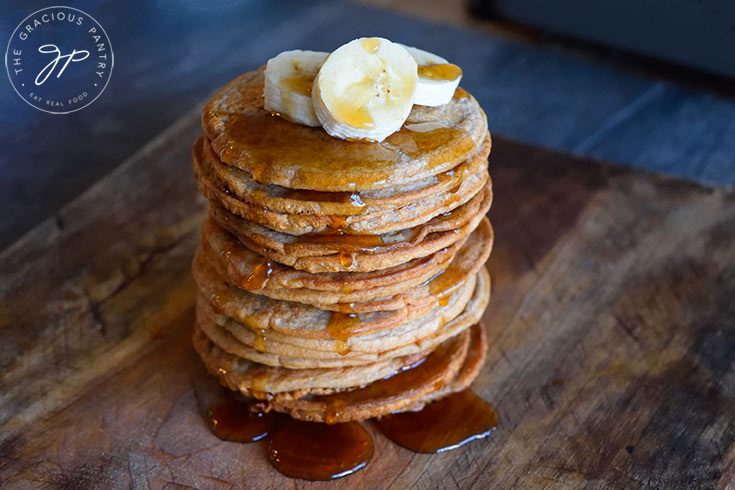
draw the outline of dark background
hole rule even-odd
[[[329,51],[359,36],[381,36],[436,52],[464,68],[463,86],[477,97],[487,113],[492,133],[526,142],[680,176],[714,185],[735,185],[735,106],[732,80],[651,59],[569,41],[550,30],[471,18],[463,3],[441,0],[434,2],[405,1],[394,8],[380,0],[358,4],[332,1],[220,1],[130,1],[69,1],[65,4],[88,12],[107,30],[115,55],[115,66],[107,89],[91,106],[70,115],[50,115],[29,107],[14,93],[6,75],[0,76],[0,135],[3,150],[0,156],[0,247],[8,244],[84,190],[235,76],[258,66],[280,51],[299,48]],[[18,23],[33,11],[53,4],[17,1],[5,2],[0,20],[0,38],[5,44]]]

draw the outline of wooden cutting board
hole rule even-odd
[[[491,344],[488,361],[473,389],[498,409],[500,425],[490,438],[442,455],[417,455],[388,441],[367,422],[376,442],[376,454],[367,469],[335,482],[313,483],[285,479],[266,462],[266,445],[221,442],[211,434],[201,414],[217,382],[207,375],[190,345],[195,291],[189,269],[207,203],[196,191],[190,168],[190,148],[200,129],[196,110],[158,137],[128,161],[0,255],[0,481],[8,488],[196,488],[200,489],[309,487],[358,488],[734,488],[735,472],[735,193],[556,153],[496,138],[490,161],[496,197],[490,216],[496,231],[496,245],[489,263],[494,293],[485,317]]]

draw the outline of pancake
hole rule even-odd
[[[194,144],[194,157],[204,173],[215,177],[214,181],[244,202],[277,212],[291,214],[313,214],[329,216],[337,215],[341,216],[376,213],[382,210],[395,209],[436,194],[451,192],[458,187],[467,175],[475,173],[486,166],[490,143],[486,140],[481,151],[456,167],[440,174],[401,185],[396,185],[380,190],[357,192],[327,192],[296,190],[274,185],[261,184],[255,180],[251,174],[241,169],[224,164],[219,158],[209,142],[204,136],[200,136]]]
[[[352,318],[342,315],[332,313],[322,326],[324,335],[328,338],[302,338],[298,330],[294,329],[298,335],[288,335],[269,329],[258,329],[220,313],[217,304],[212,304],[200,295],[197,302],[197,317],[201,323],[213,322],[223,326],[245,345],[254,347],[263,352],[299,357],[298,352],[305,352],[306,358],[317,357],[322,358],[322,352],[329,353],[329,358],[344,358],[348,352],[378,354],[398,347],[416,342],[431,335],[462,312],[474,293],[476,279],[474,276],[451,294],[446,305],[438,305],[426,315],[413,320],[400,323],[392,328],[369,332],[363,332],[359,316]],[[334,356],[337,352],[340,357]]]
[[[200,192],[209,199],[217,202],[234,214],[276,231],[296,235],[314,233],[341,232],[357,234],[381,234],[421,225],[433,217],[453,210],[468,201],[483,188],[489,178],[486,167],[481,169],[463,179],[459,187],[453,189],[449,192],[434,194],[423,199],[413,201],[401,207],[370,213],[345,216],[337,215],[291,214],[278,212],[240,200],[231,192],[217,182],[217,177],[202,166],[195,151],[194,158],[194,170]]]
[[[420,281],[416,279],[383,287],[360,290],[351,290],[339,291],[303,288],[267,288],[265,282],[259,279],[256,285],[262,285],[259,289],[250,290],[255,294],[264,295],[271,298],[310,304],[320,308],[349,313],[397,309],[408,304],[415,304],[428,295],[440,293],[446,287],[441,284],[455,275],[458,283],[459,278],[468,276],[477,271],[489,256],[493,239],[492,229],[487,219],[483,218],[476,230],[469,236],[444,270],[446,272],[441,281],[432,281],[425,277]],[[216,270],[228,283],[241,286],[244,279],[250,282],[251,275],[256,271],[256,266],[265,263],[254,254],[253,261],[243,265],[239,262],[223,268],[222,255],[216,257],[204,247],[197,252],[213,263]],[[218,251],[224,254],[225,248]]]
[[[490,297],[490,278],[483,267],[478,274],[472,297],[460,315],[447,322],[429,336],[419,339],[412,343],[377,353],[370,353],[346,351],[341,353],[337,352],[313,351],[309,349],[301,349],[265,338],[254,336],[249,337],[251,344],[241,341],[248,338],[243,337],[234,342],[235,334],[253,333],[245,327],[237,328],[234,321],[223,316],[209,316],[201,314],[202,310],[198,309],[198,324],[208,337],[224,350],[239,357],[263,364],[276,367],[281,366],[293,369],[339,367],[376,362],[390,358],[400,357],[432,349],[447,339],[457,335],[480,319]],[[234,335],[226,343],[221,333],[224,330]],[[302,357],[272,353],[267,350],[277,350]]]
[[[252,294],[239,288],[226,284],[207,262],[201,260],[201,256],[197,255],[192,266],[193,275],[201,296],[209,300],[218,312],[230,317],[254,331],[267,330],[288,336],[310,339],[330,339],[334,337],[330,330],[330,323],[333,317],[333,312],[316,308],[310,305],[273,299]],[[344,316],[358,318],[360,323],[359,329],[355,329],[355,333],[367,334],[395,327],[401,324],[424,316],[439,306],[434,300],[415,305],[408,305],[396,310],[376,311]]]
[[[426,257],[419,258],[387,269],[358,273],[341,272],[312,274],[276,263],[265,261],[263,257],[244,246],[232,235],[217,225],[211,219],[204,222],[202,237],[202,250],[216,265],[230,282],[248,290],[271,290],[300,288],[321,291],[341,292],[344,298],[354,290],[374,290],[374,297],[387,296],[394,290],[393,286],[409,287],[423,282],[445,268],[464,243],[463,239]],[[359,298],[346,301],[358,301],[371,298]],[[266,267],[266,272],[260,273]]]
[[[461,334],[451,338],[439,346],[421,363],[412,368],[397,373],[390,377],[379,380],[358,389],[325,395],[319,395],[290,399],[275,398],[267,403],[275,410],[288,413],[293,418],[315,422],[337,423],[383,416],[391,413],[409,410],[420,404],[422,400],[441,390],[453,380],[461,368],[470,346],[470,330],[465,330]]]
[[[468,235],[479,223],[490,207],[492,200],[492,189],[489,181],[483,190],[466,203],[451,212],[440,215],[419,226],[381,235],[314,235],[296,236],[274,231],[234,215],[213,201],[210,210],[210,218],[220,226],[236,236],[242,244],[254,252],[279,263],[312,273],[331,272],[366,272],[395,266],[416,258],[424,257],[452,244]]]
[[[209,372],[217,376],[222,384],[245,395],[260,399],[280,394],[286,399],[306,396],[310,394],[325,394],[363,385],[390,375],[423,359],[428,353],[420,353],[376,363],[337,368],[298,369],[274,368],[251,362],[231,354],[221,349],[197,326],[194,331],[193,340],[194,347],[204,362]]]
[[[293,189],[306,189],[318,191],[360,191],[382,189],[426,178],[452,169],[476,153],[487,134],[486,116],[473,96],[457,97],[447,104],[437,107],[414,106],[404,128],[380,143],[341,140],[331,137],[321,128],[313,128],[291,123],[269,113],[263,109],[264,76],[262,68],[254,72],[245,73],[228,84],[205,105],[202,117],[202,126],[214,149],[224,163],[247,171],[260,183],[277,185]]]

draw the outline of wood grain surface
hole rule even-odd
[[[115,488],[485,488],[734,488],[735,469],[735,190],[705,188],[673,179],[581,159],[496,138],[490,161],[496,197],[490,216],[496,230],[496,246],[490,261],[494,292],[485,318],[491,343],[488,361],[473,389],[498,409],[500,425],[490,438],[442,455],[418,455],[390,443],[368,422],[377,447],[368,469],[332,483],[312,483],[284,478],[267,463],[264,443],[240,444],[220,441],[211,434],[201,413],[218,390],[215,379],[208,376],[191,347],[194,289],[189,269],[207,203],[197,195],[190,167],[191,144],[200,131],[195,110],[53,217],[48,219],[0,255],[0,480],[6,488],[110,489]]]

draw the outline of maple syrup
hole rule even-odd
[[[458,87],[455,91],[454,95],[453,96],[453,100],[456,100],[469,99],[470,95],[467,91],[463,89]]]
[[[412,451],[423,453],[439,453],[459,447],[473,440],[486,437],[496,428],[497,415],[493,407],[469,390],[464,390],[428,404],[420,411],[397,413],[382,418],[375,422],[383,434],[392,441]]]
[[[262,367],[257,367],[259,368],[255,368],[255,372],[253,376],[251,393],[252,392],[254,398],[261,400],[265,400],[267,397],[266,389],[270,376],[268,370]]]
[[[323,402],[328,410],[330,406],[339,406],[356,405],[366,401],[373,402],[394,396],[395,394],[410,392],[422,388],[428,384],[442,383],[444,373],[447,363],[456,353],[455,346],[450,343],[442,343],[426,357],[407,367],[389,376],[371,383],[360,389],[335,393],[327,395],[319,395],[312,398],[316,402]],[[335,422],[340,419],[334,413],[331,421]]]
[[[366,204],[363,200],[361,195],[357,192],[330,192],[309,190],[297,189],[289,189],[284,193],[284,198],[295,200],[316,202],[350,204],[354,210],[354,214],[360,214],[365,210]]]
[[[250,404],[234,400],[228,400],[215,406],[210,412],[209,417],[211,426],[214,433],[219,439],[243,443],[259,441],[268,435],[275,420],[275,413],[265,413],[253,409]]]
[[[286,77],[280,80],[279,84],[282,94],[292,92],[304,96],[310,96],[313,82],[315,77],[313,74],[298,74],[288,77]]]
[[[351,336],[358,334],[361,330],[362,325],[357,313],[351,313],[331,312],[327,325],[326,330],[331,337],[336,340],[338,345],[337,352],[343,356],[350,352],[350,347],[349,340]]]
[[[454,64],[448,63],[439,63],[441,64],[419,65],[418,68],[418,75],[428,79],[440,81],[453,81],[462,76],[462,71],[460,67]]]
[[[256,334],[256,338],[253,347],[255,351],[262,353],[267,351],[267,340],[266,331],[263,329],[257,329],[259,330]]]
[[[366,466],[373,454],[373,441],[366,429],[359,422],[350,422],[332,425],[328,424],[299,421],[285,416],[275,429],[269,444],[269,458],[272,465],[280,472],[289,477],[310,480],[329,480],[349,475]]]
[[[384,241],[380,235],[359,235],[347,234],[343,232],[335,233],[318,233],[301,235],[297,239],[298,243],[322,244],[329,245],[338,246],[347,250],[363,252],[375,252],[380,247],[384,245]]]
[[[256,403],[228,400],[219,404],[212,409],[209,416],[212,430],[219,439],[237,442],[255,442],[270,436],[269,449],[269,460],[278,471],[289,477],[310,480],[330,480],[351,474],[366,466],[373,454],[373,441],[366,429],[358,422],[338,423],[347,404],[416,388],[430,381],[436,389],[443,386],[438,375],[445,358],[451,350],[441,346],[431,354],[412,365],[363,389],[314,398],[326,401],[325,423],[303,422],[275,412],[262,412]],[[450,395],[429,404],[419,411],[392,414],[376,421],[378,428],[387,438],[408,449],[423,453],[438,453],[459,447],[473,440],[485,437],[496,428],[497,416],[494,408],[468,390]]]
[[[363,38],[361,42],[363,49],[371,54],[375,54],[378,50],[380,46],[380,38],[370,37],[372,38]]]
[[[451,264],[448,268],[432,277],[428,282],[430,294],[436,298],[441,306],[446,306],[452,294],[465,283],[465,270],[455,265]]]
[[[451,189],[449,189],[447,194],[445,198],[445,206],[453,206],[457,204],[460,200],[462,196],[459,191],[461,190],[462,180],[458,181]]]
[[[335,424],[339,419],[346,405],[344,401],[339,399],[335,399],[328,404],[325,413],[325,423],[330,424]]]
[[[421,164],[414,169],[414,175],[426,174],[436,167],[449,166],[462,159],[474,149],[475,145],[468,132],[460,128],[443,127],[427,131],[411,131],[405,128],[391,135],[381,143],[339,140],[330,136],[323,130],[289,122],[261,109],[230,116],[223,135],[213,142],[223,161],[248,170],[257,182],[276,184],[291,188],[349,192],[355,188],[366,189],[378,189],[390,184],[397,168],[405,166],[406,157]]]
[[[455,169],[451,169],[451,170],[443,172],[437,175],[439,182],[446,182],[454,180],[455,173]]]
[[[262,289],[266,285],[273,270],[273,264],[267,260],[263,260],[263,261],[255,265],[251,273],[241,284],[242,288],[246,290],[253,290]]]
[[[351,269],[356,263],[356,258],[354,254],[347,253],[341,252],[338,256],[340,263],[345,269]]]
[[[330,220],[330,230],[339,233],[343,233],[347,226],[347,217],[343,216],[333,215],[329,216]]]

